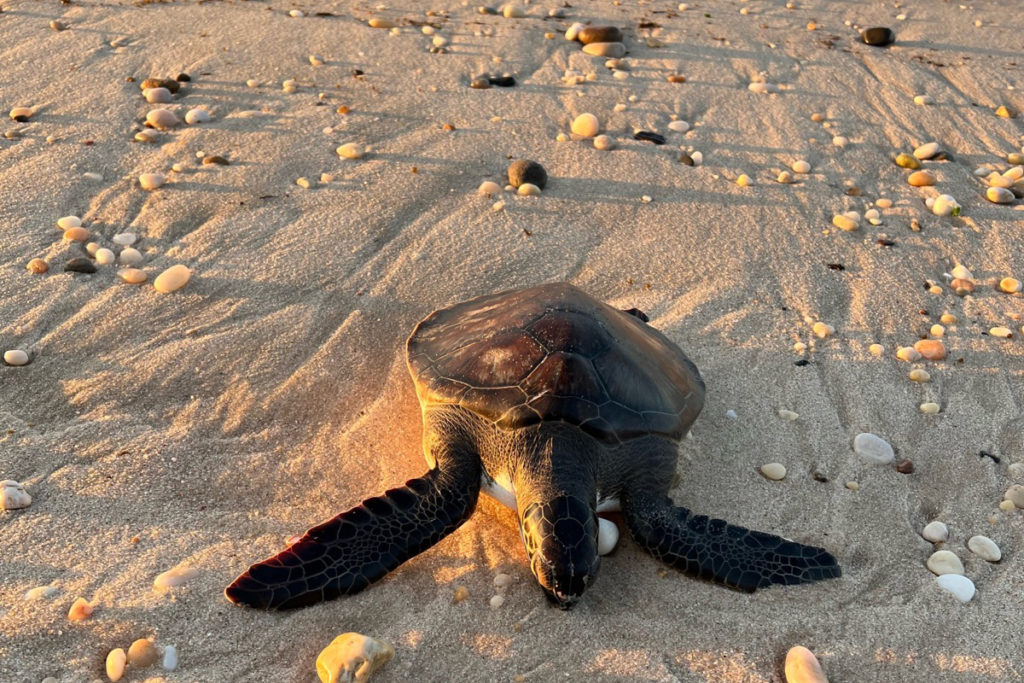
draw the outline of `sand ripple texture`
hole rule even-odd
[[[1022,509],[998,507],[1021,447],[1024,371],[1021,295],[998,290],[1002,278],[1024,279],[1020,199],[1005,205],[986,200],[989,174],[1009,172],[1008,155],[1021,153],[1021,119],[996,116],[998,106],[1024,110],[1024,14],[999,3],[796,1],[697,3],[521,3],[522,17],[480,13],[475,2],[273,3],[4,0],[0,23],[0,350],[25,349],[29,365],[0,368],[0,479],[25,482],[33,505],[0,513],[0,681],[91,681],[102,676],[106,652],[150,635],[182,647],[174,681],[309,680],[317,653],[341,630],[357,630],[394,644],[395,657],[373,680],[524,680],[773,681],[793,644],[810,646],[832,681],[1020,681]],[[485,497],[466,526],[368,591],[335,604],[276,617],[234,609],[220,591],[246,565],[317,522],[424,471],[419,409],[403,358],[406,335],[433,308],[492,291],[564,278],[622,309],[636,307],[691,356],[708,381],[708,402],[682,449],[675,499],[693,510],[830,549],[844,566],[841,580],[745,595],[666,572],[624,534],[582,602],[570,614],[549,609],[529,576],[512,514]],[[940,518],[979,595],[964,606],[935,585],[921,528]],[[625,80],[563,35],[573,22],[620,27],[630,69]],[[119,260],[89,274],[64,272],[68,260],[91,253],[54,226],[70,214]],[[956,316],[943,335],[947,358],[906,364],[893,354],[925,336],[945,312]],[[521,196],[505,189],[507,164],[522,157],[542,164],[549,179],[540,196]],[[883,435],[914,474],[852,456],[851,441],[861,431]],[[155,107],[210,112],[210,121],[153,131],[152,143],[133,141]],[[946,154],[919,163],[936,177],[935,187],[912,187],[893,159],[934,140]],[[174,79],[189,74],[167,103],[147,104],[139,85],[147,78]],[[121,233],[134,233],[143,283],[121,280]],[[152,577],[179,564],[197,568],[196,578],[166,593],[151,590]],[[571,122],[593,112],[614,150],[571,135]],[[154,290],[156,276],[178,263],[195,273],[185,287],[169,295]],[[976,533],[997,542],[1003,558],[991,564],[965,548]],[[77,595],[97,603],[95,616],[70,628],[66,612]],[[472,90],[468,82],[481,73],[512,74],[515,87]],[[960,262],[971,267],[973,291],[957,297],[947,276]],[[883,49],[863,44],[861,29],[890,26],[897,40]],[[944,193],[957,198],[960,216],[935,216],[924,203]],[[500,610],[488,608],[497,571],[515,575]],[[849,233],[831,225],[833,215],[881,213]],[[149,193],[136,182],[143,173],[161,173],[168,182]],[[785,462],[786,479],[766,481],[759,467]],[[53,599],[25,601],[28,589],[54,585]],[[636,129],[664,135],[664,146],[633,139]],[[367,150],[359,160],[337,156],[345,142]],[[752,81],[779,86],[764,95],[747,90]],[[812,322],[826,320],[835,332],[818,338]],[[928,369],[927,384],[906,379],[913,368]],[[16,106],[32,110],[26,122],[6,116]],[[476,193],[485,180],[499,184],[496,196]],[[26,270],[33,258],[46,260],[47,273]],[[1014,331],[1006,340],[987,333],[1000,325]]]

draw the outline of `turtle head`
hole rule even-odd
[[[532,502],[522,510],[520,525],[532,572],[548,598],[564,609],[570,608],[582,595],[585,589],[595,579],[600,563],[598,552],[598,521],[593,505],[578,497],[561,495],[542,502]]]

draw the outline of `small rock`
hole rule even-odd
[[[780,409],[776,412],[780,418],[787,421],[794,421],[799,419],[799,414],[793,411],[786,409]]]
[[[838,214],[833,216],[832,222],[834,226],[844,231],[856,231],[859,227],[859,223],[848,216],[843,214]]]
[[[808,648],[801,646],[794,646],[787,651],[784,670],[786,683],[829,683],[815,655]]]
[[[180,124],[180,119],[172,111],[165,109],[154,109],[147,113],[145,121],[146,125],[159,130],[166,130],[174,127]]]
[[[105,248],[99,248],[94,255],[96,262],[100,265],[110,265],[116,261],[116,256],[112,250]]]
[[[620,58],[625,56],[626,52],[624,44],[620,42],[596,42],[585,45],[581,50],[585,53],[594,56],[608,58]]]
[[[869,353],[873,356],[878,357],[882,356],[884,352],[884,348],[881,344],[873,343],[868,348]]]
[[[921,168],[920,161],[912,155],[904,153],[900,153],[895,158],[896,165],[907,169],[916,170]]]
[[[66,230],[63,235],[63,239],[66,241],[85,242],[91,237],[91,232],[87,229],[83,227],[74,227]]]
[[[171,588],[179,586],[198,575],[199,571],[191,567],[183,566],[177,566],[158,575],[154,580],[153,585],[155,590],[160,591],[165,591]]]
[[[643,130],[634,131],[634,139],[638,140],[651,142],[656,145],[661,145],[665,144],[666,140],[663,136],[657,133]]]
[[[925,106],[933,104],[934,101],[932,97],[928,95],[918,95],[913,98],[914,104],[921,106]]]
[[[910,174],[907,179],[907,182],[912,186],[919,187],[934,186],[936,182],[936,178],[930,171],[924,170],[920,170]]]
[[[793,182],[793,178],[791,174],[787,171],[781,171],[776,178],[777,182],[784,184],[789,184]]]
[[[500,595],[493,595],[489,602],[491,609],[496,609],[500,608],[503,604],[505,600],[504,596]]]
[[[517,84],[515,78],[510,74],[504,74],[501,76],[487,76],[490,85],[505,88],[513,87]]]
[[[195,125],[209,122],[211,120],[211,116],[208,111],[202,108],[195,108],[188,111],[185,116],[185,122],[189,125]]]
[[[123,676],[127,659],[125,651],[120,648],[116,648],[108,653],[105,666],[106,674],[109,680],[113,682],[119,681]]]
[[[119,260],[123,265],[133,266],[141,264],[144,259],[143,255],[136,249],[132,247],[126,247],[120,252]]]
[[[513,577],[511,575],[504,573],[499,573],[494,576],[493,582],[494,586],[498,588],[505,588],[510,585],[513,581]]]
[[[940,550],[933,553],[928,559],[926,563],[927,568],[933,573],[937,575],[952,574],[957,574],[961,575],[965,572],[962,563],[955,553],[947,550]]]
[[[748,85],[748,91],[760,94],[764,94],[777,93],[779,90],[778,86],[774,84],[763,82],[753,82]]]
[[[1016,118],[1017,112],[1015,109],[1002,105],[995,110],[996,116],[1004,118]]]
[[[27,270],[34,274],[42,274],[47,272],[49,268],[48,264],[44,259],[38,258],[34,258],[29,261],[26,266]]]
[[[951,195],[945,194],[941,194],[933,200],[931,206],[933,214],[940,216],[946,216],[950,215],[957,216],[960,214],[961,207],[957,201]]]
[[[173,644],[165,646],[161,665],[164,670],[173,671],[178,667],[178,656],[176,648]]]
[[[862,31],[861,38],[865,44],[877,47],[883,47],[888,46],[895,42],[895,34],[889,27],[872,27]]]
[[[598,519],[599,524],[598,533],[598,553],[602,556],[610,554],[616,546],[619,538],[619,531],[617,525],[610,520],[600,517]]]
[[[388,29],[395,28],[395,23],[387,19],[383,18],[375,17],[367,21],[368,25],[372,28],[384,29]]]
[[[132,284],[138,284],[146,281],[147,275],[144,271],[134,268],[127,268],[119,271],[119,276],[126,282]]]
[[[937,414],[941,408],[939,404],[934,402],[924,402],[919,407],[919,411],[923,414]]]
[[[920,160],[926,160],[934,158],[940,153],[941,149],[939,142],[932,142],[926,143],[916,148],[913,152],[913,156]]]
[[[519,5],[514,3],[508,3],[502,7],[502,15],[506,18],[521,18],[525,17],[525,9]]]
[[[133,244],[137,241],[137,233],[125,232],[127,233],[121,233],[115,234],[112,238],[113,243],[120,246],[129,246]]]
[[[576,117],[571,124],[571,133],[587,138],[593,137],[599,133],[600,129],[600,124],[596,116],[590,113],[583,113]]]
[[[963,297],[974,292],[974,284],[970,280],[962,278],[955,278],[950,283],[951,288],[957,296]]]
[[[65,272],[73,272],[91,274],[96,272],[96,267],[92,259],[85,257],[76,257],[69,260],[64,267]]]
[[[469,593],[468,589],[464,586],[460,585],[455,590],[453,594],[453,602],[456,604],[461,603],[469,597]]]
[[[31,108],[25,107],[15,107],[10,110],[9,115],[11,119],[17,122],[27,122],[32,116],[34,112]]]
[[[687,121],[681,120],[675,120],[668,123],[668,129],[674,132],[684,133],[690,130],[690,125]]]
[[[143,95],[147,102],[151,104],[157,104],[168,103],[172,101],[172,94],[167,88],[161,87],[150,88],[143,91]]]
[[[1016,462],[1008,465],[1008,475],[1015,481],[1020,482],[1024,482],[1024,462]]]
[[[947,525],[939,521],[932,521],[923,528],[922,532],[922,536],[930,542],[935,543],[945,542],[949,536],[949,531]]]
[[[31,496],[25,490],[23,484],[13,480],[5,480],[0,483],[0,509],[7,510],[21,509],[29,507],[32,501]],[[7,359],[8,354],[13,353],[9,351],[4,354],[6,362],[11,365],[16,365],[16,363],[10,363]],[[20,363],[21,366],[28,362],[27,355],[22,352],[17,352],[25,355],[25,363]]]
[[[374,638],[352,632],[337,636],[316,658],[316,671],[322,683],[349,683],[366,681],[380,668],[390,661],[394,654],[394,649],[388,644]]]
[[[820,338],[826,338],[834,333],[834,328],[826,323],[818,321],[814,323],[812,327],[812,332]]]
[[[686,83],[686,77],[681,74],[670,74],[667,78],[668,82],[673,83]]]
[[[854,451],[860,456],[871,463],[880,464],[888,464],[893,462],[895,458],[895,454],[891,445],[886,441],[877,435],[870,433],[860,433],[855,437],[853,445]]]
[[[768,463],[761,466],[760,469],[761,474],[766,478],[773,481],[779,481],[785,478],[787,472],[785,467],[780,463]]]
[[[530,183],[541,189],[545,189],[548,177],[545,169],[538,163],[534,161],[526,159],[522,159],[514,161],[510,164],[507,170],[507,174],[509,182],[515,189],[526,183]]]
[[[910,371],[909,376],[909,380],[922,383],[930,381],[930,374],[926,370],[920,369],[915,369]]]
[[[536,196],[541,194],[541,190],[538,186],[531,183],[522,183],[517,190],[517,194],[521,196]]]
[[[565,36],[566,40],[571,41],[577,41],[579,36],[579,32],[585,28],[585,25],[579,22],[574,22],[566,31]]]
[[[1001,278],[998,286],[1000,290],[1006,293],[1016,293],[1021,291],[1022,287],[1022,283],[1016,279],[1011,277]]]
[[[624,37],[622,31],[618,28],[613,26],[586,26],[577,30],[574,39],[584,44],[599,43],[623,42]]]
[[[309,189],[313,187],[313,183],[309,179],[305,177],[300,177],[295,180],[296,185],[305,189]]]
[[[154,287],[158,292],[165,293],[173,292],[185,286],[188,282],[193,272],[187,267],[181,264],[177,264],[168,268],[158,275],[154,282]]]
[[[484,75],[482,76],[478,76],[474,78],[470,81],[469,87],[475,89],[488,89],[492,87],[489,76]]]
[[[73,228],[82,226],[81,217],[70,215],[58,219],[57,223],[57,227],[65,231]]]
[[[810,163],[804,160],[798,160],[792,164],[792,168],[793,172],[800,174],[805,174],[810,173],[811,169]]]
[[[94,609],[92,605],[82,597],[78,597],[74,602],[70,608],[68,614],[68,620],[72,622],[82,621],[89,618],[93,613]]]
[[[365,153],[365,151],[363,147],[355,143],[346,143],[339,146],[336,151],[340,157],[348,159],[359,159],[363,157]]]
[[[1013,203],[1015,196],[1011,190],[1000,187],[989,187],[986,191],[986,197],[990,202],[998,204],[1009,204]]]
[[[501,192],[501,187],[496,183],[492,181],[484,181],[478,188],[477,193],[482,195],[491,196],[495,196]]]
[[[615,145],[615,141],[611,136],[604,134],[594,136],[593,143],[595,149],[604,151],[614,149]]]
[[[936,577],[936,582],[939,587],[954,595],[957,599],[963,603],[969,602],[974,596],[976,592],[975,586],[971,580],[966,577],[956,574],[946,574]]]
[[[1024,485],[1014,484],[1008,488],[1004,495],[1004,500],[1012,502],[1015,507],[1024,509]]]
[[[155,173],[146,173],[140,175],[138,179],[140,187],[144,190],[149,191],[157,189],[165,184],[166,178],[163,174]]]
[[[998,562],[1001,558],[1001,551],[997,544],[991,539],[982,535],[975,535],[970,538],[967,544],[969,549],[974,553],[983,559],[989,562]]]
[[[914,464],[911,460],[907,459],[903,459],[897,463],[896,468],[897,472],[904,474],[913,474],[915,470]]]
[[[134,668],[139,669],[149,667],[156,663],[159,655],[154,643],[150,640],[145,638],[141,638],[134,641],[131,645],[127,653],[127,662]]]
[[[944,359],[947,354],[945,346],[941,340],[924,339],[919,341],[914,344],[914,349],[920,353],[926,359],[935,361]]]
[[[1010,338],[1012,335],[1012,329],[1002,326],[998,326],[990,328],[989,333],[991,336],[1001,338]]]

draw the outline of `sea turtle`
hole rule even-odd
[[[636,543],[660,560],[684,572],[748,591],[774,584],[797,584],[841,575],[834,556],[823,550],[698,515],[674,505],[667,494],[675,475],[678,444],[702,409],[705,387],[696,366],[638,310],[619,311],[567,283],[555,283],[479,297],[430,314],[414,330],[407,343],[408,364],[423,411],[423,447],[430,471],[316,526],[282,552],[249,568],[224,591],[231,601],[264,608],[297,607],[360,591],[455,530],[472,514],[481,488],[515,509],[531,570],[547,596],[563,609],[575,604],[600,568],[598,509],[620,509],[626,526]]]

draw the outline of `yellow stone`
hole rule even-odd
[[[44,260],[40,258],[34,258],[28,262],[27,266],[26,266],[29,271],[35,274],[42,274],[47,272],[49,268],[48,263]]]
[[[467,587],[460,585],[455,590],[453,596],[453,602],[457,604],[462,602],[466,600],[469,596],[469,591]]]
[[[1017,112],[1015,110],[1004,105],[999,106],[995,112],[997,116],[1004,118],[1014,118],[1017,116]]]
[[[929,334],[934,337],[943,337],[945,332],[945,328],[939,324],[933,324],[929,330]]]
[[[108,652],[105,665],[106,674],[109,680],[113,682],[119,681],[123,676],[127,659],[124,649],[117,648]]]
[[[368,25],[373,28],[383,29],[387,29],[394,28],[395,24],[389,20],[382,18],[372,18],[368,21]]]
[[[159,654],[154,644],[151,640],[145,638],[141,638],[134,641],[131,645],[127,653],[127,659],[129,664],[134,668],[145,668],[154,664],[157,660]]]
[[[1022,286],[1020,281],[1011,277],[1007,277],[1000,280],[999,285],[1000,290],[1007,293],[1016,293],[1021,291]]]
[[[350,159],[358,159],[363,157],[365,153],[364,149],[359,145],[355,143],[345,143],[338,147],[336,151],[340,157]]]
[[[158,291],[164,293],[170,293],[182,288],[189,280],[192,274],[192,270],[181,264],[177,264],[163,271],[154,281],[154,288]]]
[[[920,161],[915,157],[909,154],[901,153],[895,157],[895,162],[899,167],[915,170],[920,169],[921,167]]]
[[[926,370],[920,369],[913,369],[909,374],[909,379],[913,381],[922,383],[930,381],[930,374]]]
[[[1012,330],[1003,326],[991,327],[988,333],[992,336],[1002,338],[1010,338],[1012,335]]]
[[[858,222],[845,215],[839,214],[833,216],[832,222],[834,226],[844,231],[856,231],[859,227]]]
[[[740,174],[736,180],[736,184],[741,187],[747,187],[752,184],[752,182],[748,175],[744,174]]]
[[[919,409],[922,414],[937,414],[940,410],[940,405],[934,402],[925,402],[920,405]]]
[[[590,113],[583,113],[576,117],[571,124],[571,132],[582,137],[593,137],[599,133],[600,129],[600,125],[599,121],[595,115]]]
[[[940,318],[940,322],[946,325],[952,325],[958,322],[958,318],[954,315],[950,313],[943,313]]]
[[[915,187],[934,186],[936,182],[936,177],[929,171],[925,170],[921,170],[910,174],[907,180],[910,185]]]

